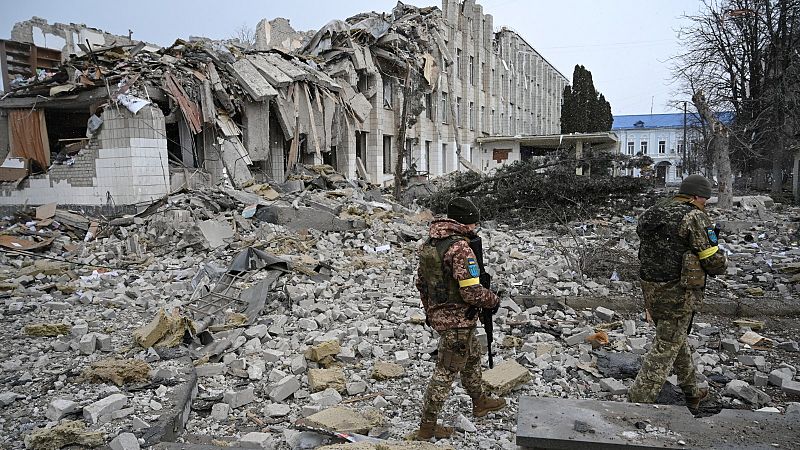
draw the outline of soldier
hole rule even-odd
[[[505,407],[505,400],[490,398],[484,394],[480,367],[481,353],[476,335],[476,317],[468,318],[467,310],[472,306],[480,308],[495,308],[499,302],[497,295],[482,286],[479,282],[480,273],[475,254],[469,246],[469,239],[475,236],[479,215],[478,208],[467,198],[455,198],[448,204],[447,219],[434,220],[430,226],[428,241],[422,246],[416,284],[426,313],[426,323],[439,333],[438,358],[436,366],[425,394],[420,427],[417,433],[417,439],[446,438],[452,434],[453,428],[437,425],[437,418],[447,398],[456,375],[460,373],[462,385],[472,399],[474,417],[481,417]]]
[[[727,259],[718,246],[717,230],[704,210],[706,201],[711,195],[711,182],[701,175],[690,175],[681,183],[678,194],[672,198],[662,200],[641,215],[637,229],[641,242],[639,252],[641,285],[646,308],[656,325],[655,341],[628,393],[631,402],[654,403],[664,383],[673,367],[686,399],[687,407],[695,414],[700,403],[708,394],[708,390],[696,387],[695,366],[687,340],[693,317],[703,300],[706,276],[724,274]]]

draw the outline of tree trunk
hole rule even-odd
[[[778,132],[777,147],[773,155],[772,162],[772,172],[771,195],[778,196],[782,194],[783,188],[783,173],[784,151],[784,140],[783,133]]]
[[[403,162],[405,153],[405,144],[408,126],[409,104],[412,93],[411,78],[411,64],[409,60],[406,61],[406,74],[403,92],[403,100],[397,136],[397,141],[395,147],[397,152],[395,169],[394,174],[394,194],[395,200],[399,202],[402,189]]]
[[[693,95],[692,99],[696,108],[705,121],[711,135],[714,152],[714,161],[717,168],[718,184],[718,208],[725,210],[729,210],[733,207],[732,173],[730,159],[729,142],[730,144],[729,129],[716,118],[707,103],[702,91],[698,91]]]

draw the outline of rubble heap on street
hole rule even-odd
[[[175,193],[132,216],[96,221],[49,204],[4,218],[0,274],[3,297],[0,360],[0,445],[7,448],[55,448],[72,443],[90,446],[111,443],[112,448],[135,448],[163,441],[283,448],[309,448],[327,443],[374,439],[400,441],[417,426],[424,385],[435,362],[436,334],[426,326],[414,283],[417,247],[424,241],[431,212],[399,205],[378,190],[350,182],[324,166],[308,166],[284,183]],[[623,400],[655,330],[643,317],[634,271],[625,265],[636,258],[635,216],[641,208],[620,215],[609,210],[588,221],[570,222],[571,234],[555,229],[524,229],[493,222],[483,223],[487,267],[505,294],[495,319],[496,367],[483,375],[489,389],[510,399],[508,409],[478,420],[466,415],[470,399],[460,387],[445,407],[444,420],[460,430],[448,443],[456,448],[514,448],[515,418],[520,395]],[[703,378],[713,388],[715,408],[746,408],[791,415],[798,412],[797,303],[800,286],[799,210],[748,196],[732,212],[720,214],[723,246],[730,254],[731,268],[727,277],[709,282],[709,306],[720,314],[698,316],[689,337]],[[628,440],[647,434],[681,441],[688,438],[664,424],[638,428],[631,424]],[[661,400],[671,404],[682,401],[674,387],[663,390]],[[723,314],[728,306],[751,316],[737,320]],[[575,264],[581,257],[593,262],[580,271]],[[757,315],[768,311],[784,311],[774,316]]]

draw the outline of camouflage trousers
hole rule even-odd
[[[656,324],[656,336],[650,352],[646,356],[642,366],[633,384],[628,391],[628,397],[631,402],[654,403],[673,367],[677,376],[679,384],[686,396],[697,396],[697,390],[695,368],[691,351],[687,342],[687,330],[692,317],[690,312],[682,314],[672,314],[668,317],[654,317]]]
[[[422,422],[435,422],[445,402],[449,396],[452,385],[456,375],[460,374],[462,386],[473,399],[477,399],[483,394],[480,362],[481,358],[480,347],[476,335],[476,327],[447,330],[440,332],[438,348],[438,360],[424,397],[424,403],[422,409]]]

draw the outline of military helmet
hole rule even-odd
[[[688,195],[702,197],[707,199],[711,197],[712,193],[711,188],[711,182],[703,176],[698,174],[693,174],[685,178],[681,184],[678,193]]]
[[[447,217],[460,223],[467,225],[477,223],[479,222],[479,211],[472,201],[463,197],[456,197],[450,201],[447,207]]]

